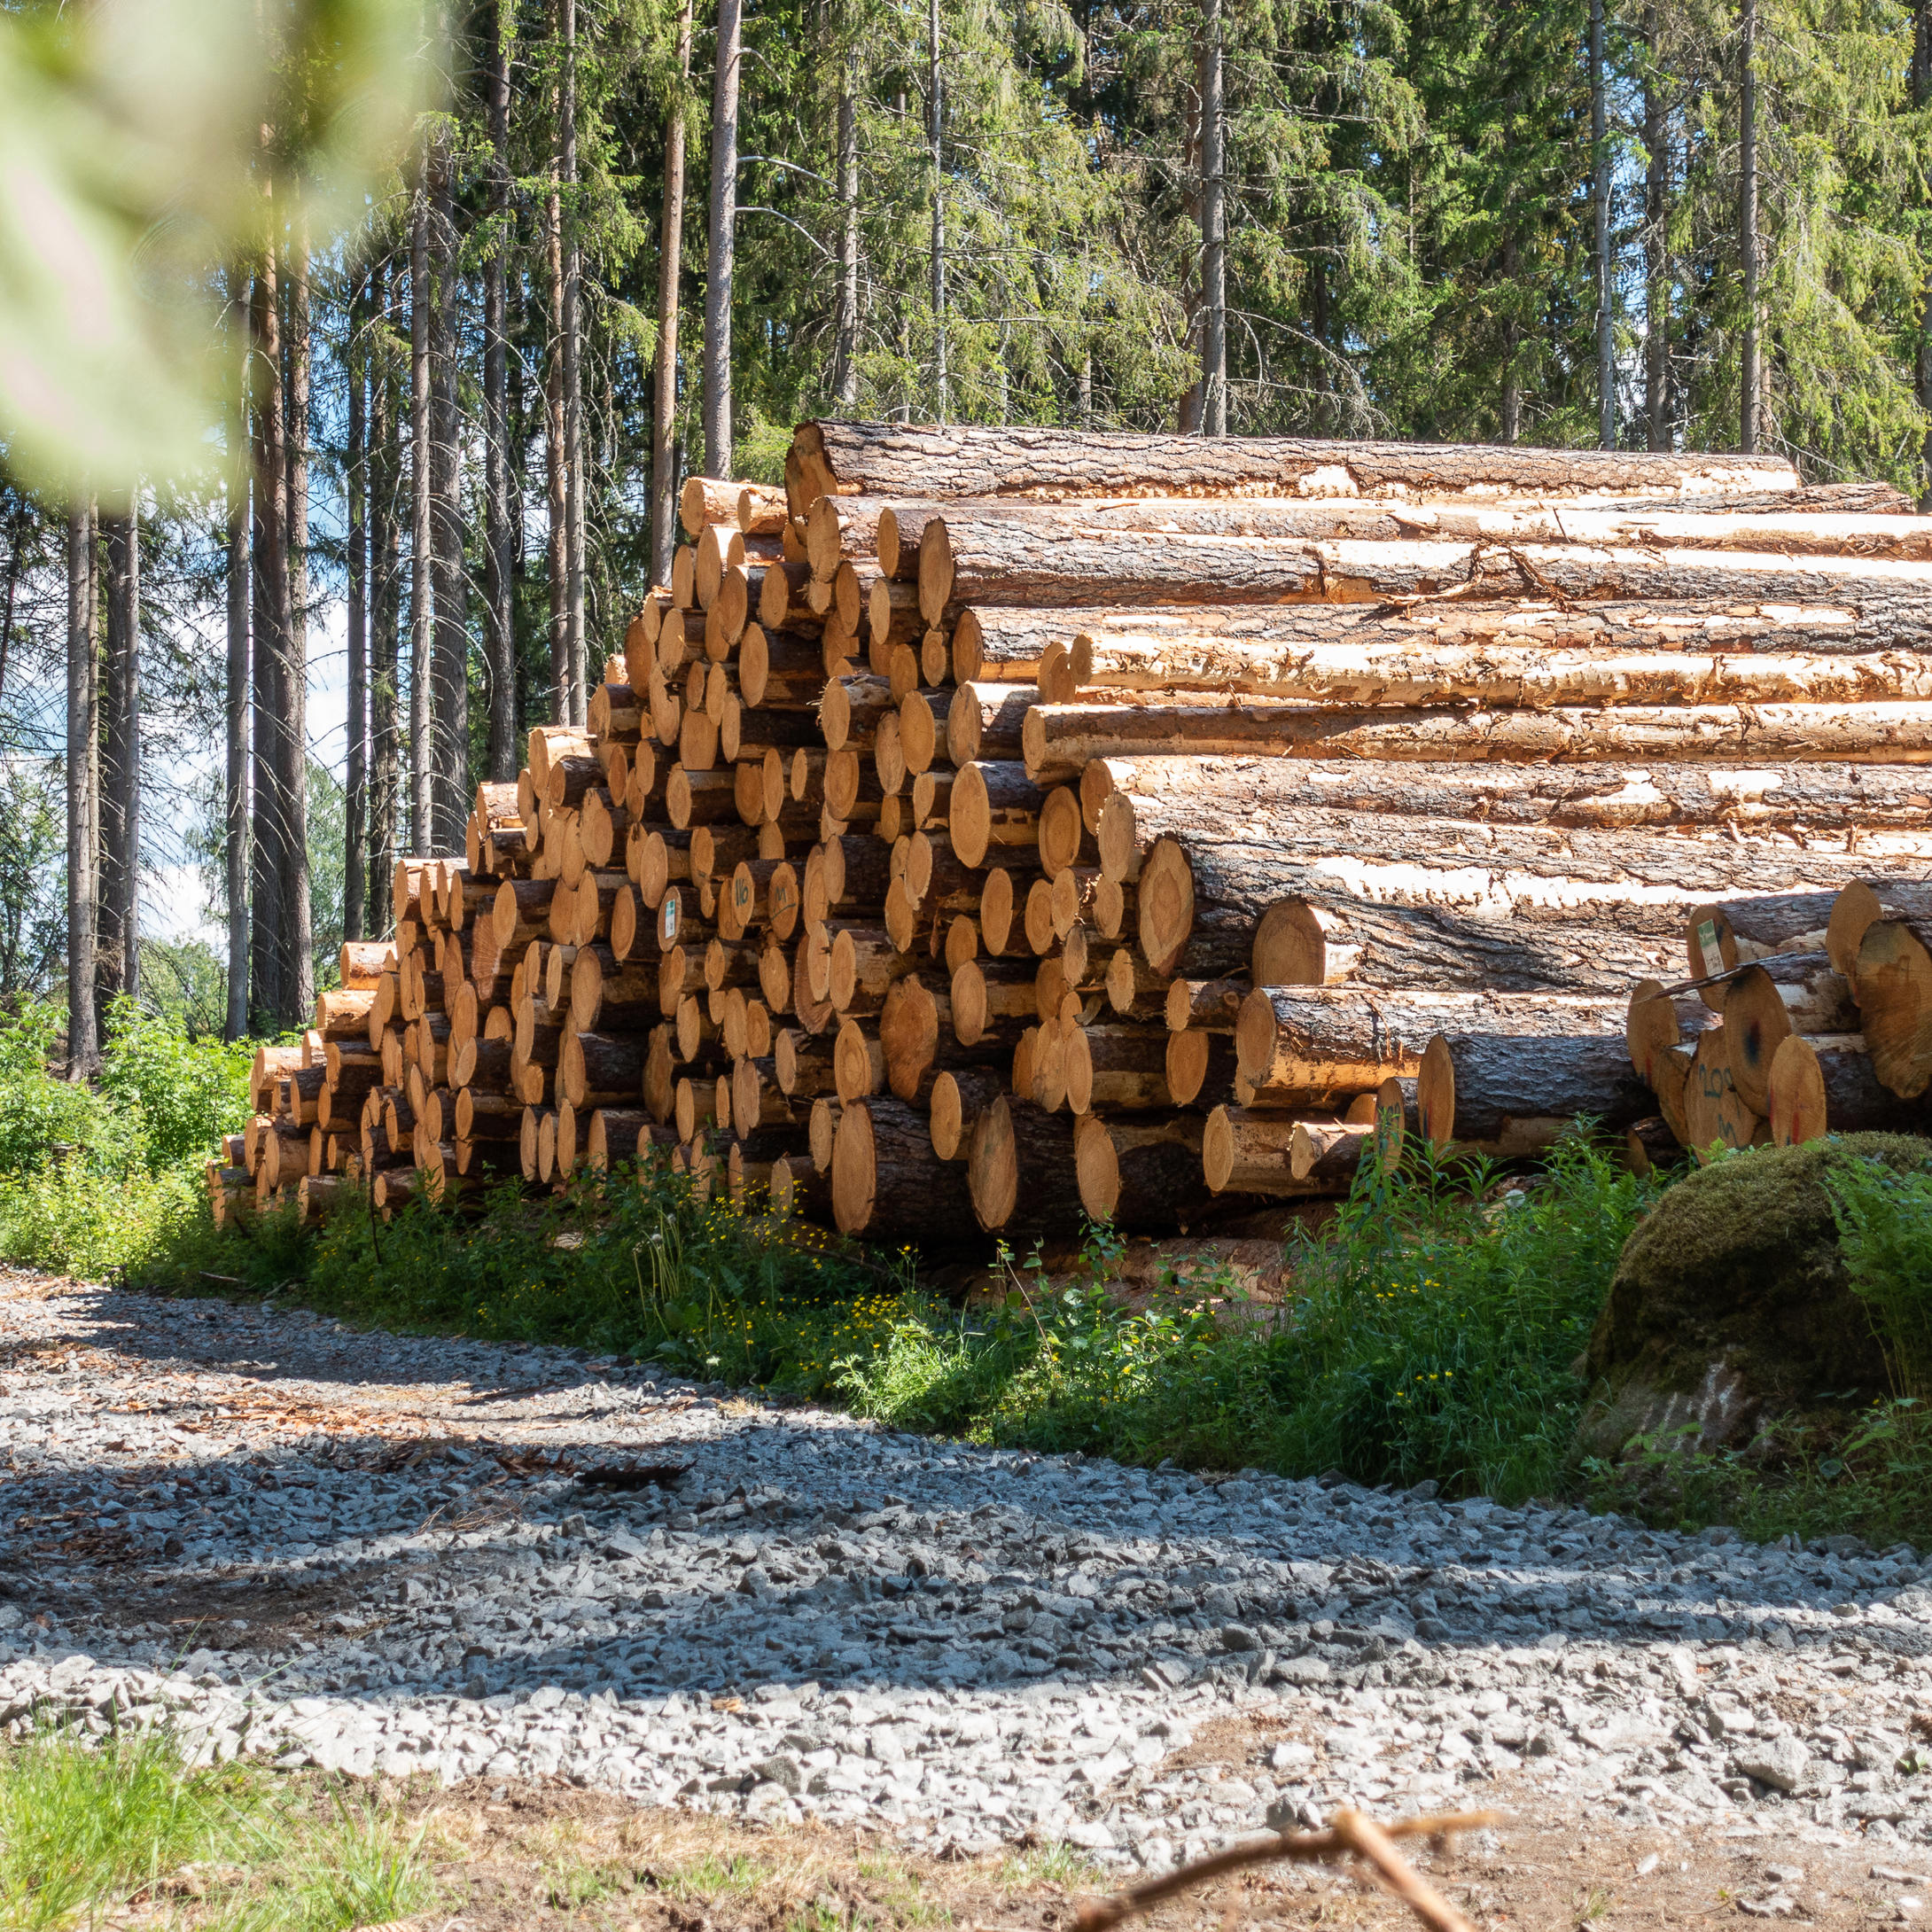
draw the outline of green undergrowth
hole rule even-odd
[[[436,1889],[418,1842],[393,1811],[327,1785],[299,1784],[245,1764],[194,1765],[165,1732],[90,1738],[53,1728],[0,1749],[0,1926],[11,1932],[54,1932],[142,1917],[142,1922],[220,1928],[220,1932],[333,1932],[392,1921],[432,1905]]]
[[[1902,1379],[1889,1401],[1769,1427],[1748,1450],[1703,1453],[1687,1440],[1643,1444],[1615,1464],[1586,1460],[1576,1447],[1585,1349],[1625,1240],[1671,1177],[1633,1178],[1608,1153],[1581,1137],[1558,1146],[1534,1177],[1408,1154],[1398,1176],[1363,1180],[1324,1227],[1284,1229],[1286,1294],[1252,1298],[1237,1271],[1209,1254],[1174,1259],[1152,1293],[1122,1294],[1118,1238],[1094,1228],[1071,1272],[1002,1253],[1001,1292],[956,1306],[925,1290],[912,1252],[886,1255],[698,1198],[680,1177],[626,1172],[534,1203],[511,1185],[450,1210],[415,1200],[385,1224],[359,1196],[316,1233],[277,1213],[217,1231],[199,1211],[152,1243],[129,1279],[165,1291],[285,1297],[359,1324],[557,1344],[653,1360],[697,1379],[840,1404],[892,1426],[994,1444],[1305,1476],[1335,1472],[1367,1485],[1435,1483],[1445,1495],[1567,1498],[1685,1528],[1721,1521],[1757,1537],[1842,1532],[1932,1543],[1932,1403],[1914,1383],[1932,1326],[1913,1327],[1920,1284],[1932,1283],[1932,1191],[1919,1178],[1850,1176],[1835,1196],[1851,1274],[1893,1333]]]
[[[93,1277],[132,1266],[187,1235],[207,1212],[201,1165],[218,1134],[239,1131],[246,1118],[250,1048],[187,1037],[124,997],[110,1009],[100,1076],[93,1083],[68,1082],[49,1070],[63,1017],[59,1009],[35,1001],[0,1019],[0,1258]]]
[[[840,1402],[892,1425],[993,1442],[1209,1467],[1342,1473],[1368,1484],[1434,1480],[1446,1491],[1520,1497],[1562,1487],[1582,1390],[1574,1370],[1619,1248],[1651,1191],[1580,1141],[1559,1149],[1535,1184],[1512,1188],[1493,1174],[1413,1161],[1399,1179],[1361,1186],[1324,1231],[1288,1236],[1293,1294],[1279,1303],[1250,1299],[1233,1270],[1210,1258],[1175,1263],[1154,1295],[1126,1306],[1113,1284],[1119,1244],[1108,1229],[1093,1230],[1071,1277],[1005,1257],[1006,1293],[956,1309],[922,1290],[910,1252],[881,1258],[798,1226],[777,1231],[663,1174],[618,1177],[534,1204],[510,1187],[460,1215],[415,1202],[385,1225],[359,1203],[310,1236],[282,1217],[175,1241],[144,1278],[181,1292],[296,1293],[308,1306],[361,1321],[645,1356],[699,1377]]]

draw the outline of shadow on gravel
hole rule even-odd
[[[1638,1646],[1746,1634],[1755,1613],[1820,1609],[1796,1597],[1811,1585],[1858,1600],[1857,1640],[1881,1654],[1922,1655],[1928,1625],[1866,1614],[1889,1593],[1842,1585],[1827,1560],[1755,1581],[1749,1553],[1674,1539],[1644,1556],[1579,1515],[1533,1518],[1542,1553],[1512,1548],[1523,1515],[1494,1511],[1479,1525],[1459,1508],[1346,1489],[1328,1492],[1315,1523],[1188,1521],[1186,1500],[1148,1510],[1102,1473],[847,1427],[815,1430],[781,1411],[708,1407],[704,1439],[670,1439],[677,1398],[638,1413],[643,1441],[613,1442],[606,1420],[546,1413],[495,1425],[472,1413],[488,1396],[450,1383],[463,1344],[442,1344],[441,1407],[471,1414],[410,1416],[408,1432],[324,1427],[277,1383],[318,1380],[339,1352],[338,1380],[364,1387],[371,1342],[223,1309],[180,1318],[215,1328],[206,1357],[184,1357],[180,1335],[144,1334],[103,1298],[82,1347],[236,1377],[233,1398],[109,1398],[87,1425],[102,1435],[98,1456],[61,1467],[59,1441],[19,1444],[0,1539],[0,1599],[57,1621],[105,1655],[135,1640],[293,1693],[527,1694],[546,1688],[731,1696],[767,1685],[1079,1687],[1149,1672],[1176,1686],[1205,1668],[1252,1681],[1313,1685],[1357,1665],[1389,1660],[1391,1674],[1453,1668],[1461,1648],[1566,1639]],[[177,1425],[178,1454],[160,1460],[115,1434],[121,1419]],[[421,1344],[383,1337],[382,1375],[395,1384],[432,1386],[410,1359]],[[196,1432],[253,1430],[256,1446],[205,1456]],[[1442,1621],[1419,1648],[1410,1636],[1425,1593]],[[1694,1601],[1658,1606],[1674,1563]],[[573,1376],[560,1371],[510,1391],[569,1387]],[[1835,1627],[1812,1625],[1794,1640],[1833,1642]]]

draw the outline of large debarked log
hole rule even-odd
[[[1932,519],[1912,514],[1906,499],[1894,496],[1889,511],[1815,500],[1801,492],[1714,499],[1691,509],[1648,496],[1622,502],[1414,502],[1376,497],[1237,495],[1092,495],[1059,499],[978,495],[970,510],[974,518],[998,517],[1063,536],[1133,532],[1387,541],[1426,538],[1491,543],[1701,549],[1835,556],[1846,553],[1932,559]],[[956,497],[916,503],[842,495],[835,508],[845,556],[873,538],[878,564],[886,579],[915,581],[925,532],[935,518],[959,513]]]
[[[874,1097],[847,1102],[839,1114],[831,1157],[831,1200],[839,1231],[879,1239],[896,1237],[936,1246],[951,1245],[976,1238],[978,1232],[960,1167],[940,1160],[933,1151],[924,1113],[900,1101]]]
[[[1793,556],[1770,550],[1657,549],[1581,545],[1221,536],[1210,534],[1051,528],[1033,519],[968,507],[927,523],[921,545],[918,608],[929,623],[971,604],[1067,608],[1104,602],[1210,604],[1379,602],[1394,597],[1431,597],[1457,586],[1467,595],[1515,597],[1535,590],[1559,598],[1734,599],[1806,603],[1932,594],[1932,563],[1856,555]]]
[[[1655,962],[1674,979],[1687,915],[1710,892],[1744,885],[1766,894],[1817,892],[1873,875],[1880,863],[1863,855],[1747,847],[1730,866],[1701,841],[1627,834],[1570,833],[1574,852],[1531,828],[1500,828],[1492,846],[1437,822],[1369,819],[1316,840],[1327,852],[1299,851],[1297,820],[1263,837],[1200,828],[1157,839],[1141,865],[1135,903],[1138,946],[1153,971],[1191,979],[1217,978],[1242,970],[1264,919],[1283,901],[1301,902],[1336,922],[1329,936],[1340,944],[1383,947],[1357,968],[1359,977],[1382,984],[1533,987],[1565,984],[1508,970],[1491,937],[1458,969],[1439,956],[1406,964],[1400,954],[1412,942],[1427,947],[1414,914],[1431,915],[1441,939],[1507,922],[1504,932],[1545,924],[1585,953],[1608,931],[1664,945]],[[1883,861],[1888,869],[1922,869],[1922,861]]]
[[[1547,1147],[1578,1119],[1588,1119],[1606,1129],[1620,1131],[1656,1110],[1652,1091],[1632,1068],[1624,1039],[1618,1035],[1527,1037],[1453,1031],[1437,1034],[1425,1048],[1416,1090],[1422,1133],[1437,1148],[1463,1143],[1506,1156],[1531,1154]]]
[[[1458,649],[1507,646],[1553,650],[1687,651],[1706,655],[1858,655],[1889,650],[1932,649],[1932,596],[1888,596],[1847,603],[1741,604],[1727,600],[1616,600],[1582,604],[1509,597],[1473,604],[1460,598],[1428,600],[1395,612],[1376,604],[1157,606],[1082,605],[1059,609],[990,606],[964,609],[953,627],[952,652],[954,681],[1048,679],[1041,696],[1065,702],[1066,691],[1100,683],[1132,688],[1171,669],[1188,678],[1188,666],[1255,650],[1387,643]]]
[[[1484,992],[1264,986],[1256,987],[1241,1005],[1234,1037],[1240,1073],[1259,1094],[1282,1095],[1274,1104],[1299,1104],[1305,1095],[1330,1094],[1354,1095],[1377,1088],[1386,1079],[1418,1073],[1430,1039],[1445,1028],[1466,1033],[1548,1037],[1601,1032],[1623,1039],[1626,1008],[1616,1000],[1553,994],[1510,995]]]
[[[1233,695],[1161,693],[1031,708],[1021,736],[1027,776],[1043,786],[1075,779],[1093,758],[1256,755],[1428,761],[1574,760],[1614,761],[1703,760],[1764,764],[1782,760],[1922,763],[1932,760],[1932,702],[1830,705],[1573,706],[1546,711],[1462,711],[1326,705],[1301,700]]]
[[[1126,636],[1095,650],[1089,676],[1076,682],[1071,661],[1039,674],[1039,696],[1048,702],[1074,703],[1080,689],[1192,689],[1277,697],[1347,705],[1436,705],[1472,702],[1491,705],[1844,703],[1932,698],[1932,666],[1918,653],[1762,653],[1735,656],[1621,648],[1551,649],[1539,643],[1445,643],[1402,639],[1310,644],[1298,642],[1243,643]]]
[[[932,427],[815,421],[798,425],[791,446],[808,500],[821,494],[895,495],[914,501],[957,496],[1079,496],[1104,494],[1258,495],[1398,491],[1411,496],[1509,490],[1521,493],[1787,491],[1799,487],[1794,466],[1780,457],[1458,446],[1289,438],[1212,439],[1027,427]]]
[[[1094,666],[1110,651],[1157,650],[1180,666],[1199,650],[1404,643],[1445,648],[1515,645],[1552,650],[1681,650],[1709,655],[1855,655],[1891,649],[1923,650],[1932,640],[1932,594],[1886,594],[1849,603],[1663,598],[1613,599],[1579,604],[1538,596],[1471,601],[1466,593],[1424,599],[1394,608],[1375,604],[1074,607],[1061,611],[988,610],[975,613],[988,628],[1037,627],[1041,635],[1036,654],[1044,659],[1057,627],[1064,626],[1065,672],[1079,687],[1093,681]]]
[[[1808,841],[1881,832],[1932,833],[1932,775],[1912,766],[1797,764],[1740,768],[1703,763],[1632,766],[1473,763],[1445,764],[1178,756],[1091,760],[1079,780],[1083,814],[1099,836],[1101,861],[1110,876],[1126,880],[1134,869],[1129,852],[1143,851],[1166,822],[1167,804],[1144,812],[1141,801],[1185,799],[1197,810],[1237,822],[1315,807],[1332,812],[1598,830],[1723,827],[1802,830]]]

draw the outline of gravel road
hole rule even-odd
[[[1915,1553],[1654,1534],[1620,1519],[1239,1475],[1224,1480],[928,1441],[815,1409],[779,1408],[573,1352],[360,1333],[286,1310],[146,1298],[11,1274],[0,1284],[0,1722],[17,1733],[49,1710],[109,1724],[171,1720],[206,1753],[452,1781],[561,1777],[643,1803],[882,1830],[923,1851],[1067,1840],[1104,1864],[1159,1867],[1241,1834],[1362,1802],[1386,1814],[1474,1805],[1874,1856],[1905,1897],[1932,1866],[1932,1573]],[[1790,1913],[1799,1866],[1755,1866],[1744,1908]]]

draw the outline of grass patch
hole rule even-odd
[[[436,1890],[417,1841],[393,1811],[326,1791],[307,1804],[300,1789],[254,1765],[192,1765],[165,1732],[91,1740],[68,1730],[49,1730],[0,1751],[0,1924],[12,1932],[64,1932],[140,1904],[174,1916],[178,1923],[232,1928],[234,1932],[339,1932],[407,1915],[432,1903]]]

